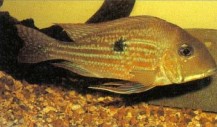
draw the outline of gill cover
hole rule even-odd
[[[164,72],[169,80],[173,83],[181,83],[183,79],[181,72],[181,67],[177,58],[177,57],[174,52],[167,50],[163,56],[162,60],[162,64],[164,71]]]

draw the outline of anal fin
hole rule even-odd
[[[117,82],[110,82],[99,85],[87,87],[89,88],[97,90],[109,91],[110,92],[121,94],[127,94],[140,93],[151,89],[155,87],[156,86],[145,86],[141,84],[127,81],[121,81]]]

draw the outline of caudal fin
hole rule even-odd
[[[58,42],[54,39],[44,34],[37,30],[21,25],[16,25],[18,34],[20,38],[24,41],[24,45],[22,49],[20,49],[20,51],[18,55],[18,61],[22,63],[36,63],[40,62],[55,59],[51,57],[48,52],[52,47],[53,44]]]

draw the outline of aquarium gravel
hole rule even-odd
[[[217,126],[217,114],[213,113],[205,112],[199,109],[194,110],[190,109],[181,109],[166,107],[150,105],[144,102],[140,102],[138,103],[132,102],[132,105],[128,104],[119,96],[106,93],[93,91],[91,92],[84,92],[80,93],[70,88],[61,87],[61,84],[58,86],[42,84],[30,84],[24,81],[19,81],[4,73],[5,72],[0,72],[0,127],[19,126],[26,126],[31,127],[40,126],[49,127],[88,126],[103,126],[101,127],[120,126],[128,127],[137,126],[145,126],[172,127],[174,126],[183,127],[187,126],[192,127],[212,127]]]

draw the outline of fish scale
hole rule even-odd
[[[124,79],[128,79],[132,77],[132,75],[125,72],[132,70],[133,68],[137,69],[137,68],[145,70],[153,70],[156,64],[152,62],[154,61],[151,59],[155,59],[156,55],[152,55],[149,57],[146,56],[149,54],[155,54],[157,49],[155,44],[150,41],[145,42],[140,40],[142,39],[140,38],[134,41],[127,41],[126,44],[132,49],[128,50],[126,49],[123,53],[118,53],[118,54],[113,51],[112,50],[113,42],[120,38],[120,35],[125,35],[123,34],[127,31],[123,30],[118,30],[120,31],[115,30],[110,33],[109,32],[91,35],[89,35],[90,37],[89,38],[89,42],[94,42],[97,44],[88,44],[87,42],[83,42],[88,36],[86,36],[82,39],[80,41],[78,45],[79,46],[58,45],[54,51],[60,53],[60,57],[63,58],[64,55],[68,55],[68,57],[64,59],[72,59],[70,60],[81,65],[87,66],[86,64],[87,64],[93,68],[100,68],[96,66],[100,66],[103,70],[113,70],[109,73],[113,73],[113,77],[108,77],[110,78],[117,77],[115,78]],[[116,66],[116,70],[113,63],[109,61],[115,61],[116,59],[117,65],[121,63],[126,65],[122,67]],[[146,54],[142,62],[142,63],[138,60],[137,59],[133,59],[133,57],[142,59],[141,58],[140,56],[144,56],[144,54]],[[126,54],[129,52],[133,52],[130,54],[135,54],[130,56],[124,55],[122,54]],[[101,47],[110,47],[105,51],[106,50],[101,50]],[[123,38],[128,38],[130,34],[126,34]],[[105,37],[104,38],[103,42],[99,39],[103,37]],[[96,69],[98,70],[90,69],[93,71],[97,71],[102,69]],[[109,33],[109,36],[105,36],[105,35]],[[143,54],[141,55],[134,55],[136,54]],[[130,65],[126,64],[128,63],[132,63]],[[103,61],[105,59],[108,61]],[[90,61],[95,61],[93,62],[88,62]],[[59,48],[61,49],[56,49]],[[131,61],[133,62],[128,62]]]
[[[116,60],[120,60],[123,59],[122,55],[120,53],[116,56],[114,55],[115,53],[111,51],[111,48],[109,51],[99,50],[101,48],[98,46],[94,46],[97,47],[97,51],[92,49],[87,46],[80,46],[81,49],[80,50],[77,46],[75,50],[73,50],[73,47],[63,46],[62,48],[64,49],[54,49],[54,51],[58,50],[59,52],[63,52],[61,56],[68,54],[72,55],[69,57],[72,58],[72,61],[77,61],[73,58],[82,59],[85,57],[90,57],[95,58],[104,59],[104,58],[112,61]],[[146,59],[147,60],[152,61],[150,60],[154,58],[154,56],[155,55],[150,55],[149,54],[150,58],[144,59],[143,60],[144,63]],[[130,51],[135,53],[136,55],[137,51],[138,50],[134,50],[133,52],[132,48]],[[146,50],[144,47],[142,51],[147,51]],[[141,60],[141,58],[144,58],[142,57],[136,57]],[[148,54],[146,54],[145,57],[148,57]],[[140,61],[136,59],[135,59],[134,61]],[[150,61],[148,64],[152,64]],[[126,54],[127,51],[123,52]],[[71,51],[72,52],[67,52],[67,51]],[[127,59],[131,59],[130,57]],[[92,59],[93,61],[95,60],[93,59]],[[133,48],[136,49],[138,48]],[[91,53],[93,54],[88,54]],[[89,55],[84,55],[87,54]],[[88,49],[88,53],[87,51]],[[141,52],[143,53],[145,52]],[[78,58],[76,57],[80,57]],[[151,58],[152,56],[153,58]],[[103,62],[102,60],[101,62]],[[70,49],[67,49],[68,48]],[[145,66],[145,63],[144,64]]]
[[[94,68],[95,68],[98,70],[102,70],[102,69],[106,70],[112,70],[111,74],[112,73],[114,73],[115,76],[120,75],[117,77],[121,77],[121,79],[123,79],[127,77],[130,75],[123,77],[125,72],[128,70],[124,68],[126,67],[120,66],[124,56],[118,56],[107,54],[101,54],[99,53],[95,54],[95,52],[91,54],[87,54],[86,55],[85,50],[80,50],[80,52],[82,51],[83,53],[79,53],[72,50],[70,50],[74,52],[69,52],[61,50],[58,50],[58,53],[54,48],[53,52],[50,52],[50,54],[53,54],[56,58],[58,54],[62,59],[68,59],[76,63],[79,63],[80,65],[87,66]],[[129,59],[131,58],[126,58],[126,60]],[[104,51],[100,51],[103,53],[104,53]],[[128,62],[124,62],[125,64]],[[101,69],[99,68],[103,68]],[[92,68],[91,70],[93,70]],[[100,67],[97,67],[98,66]],[[117,73],[119,74],[116,74]]]

